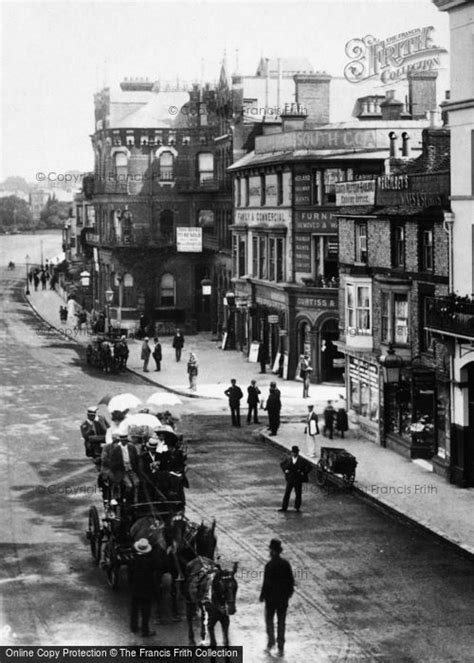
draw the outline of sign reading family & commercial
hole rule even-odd
[[[257,209],[251,210],[248,209],[244,210],[235,210],[235,223],[238,224],[274,224],[283,224],[288,225],[291,221],[291,210],[287,209]]]
[[[181,227],[177,227],[176,231],[177,252],[202,252],[202,228]]]
[[[398,34],[381,40],[371,35],[350,40],[346,45],[345,49],[346,55],[352,60],[344,67],[344,76],[349,82],[358,83],[376,77],[384,84],[390,84],[407,78],[410,71],[426,71],[437,69],[441,66],[440,55],[446,53],[445,49],[434,44],[432,35],[434,30],[434,26],[426,26]]]
[[[336,183],[335,187],[336,195],[336,206],[342,206],[373,205],[375,202],[376,180],[360,180],[358,181]]]

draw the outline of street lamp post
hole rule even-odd
[[[381,428],[382,446],[386,446],[386,429],[388,418],[387,410],[390,406],[387,400],[387,394],[395,389],[397,390],[396,403],[395,407],[398,408],[398,395],[401,373],[401,369],[404,365],[404,360],[400,355],[396,354],[391,343],[388,346],[387,353],[378,357],[377,361],[381,367],[383,375],[383,384],[382,389],[383,397],[384,415],[381,419],[382,429]]]
[[[113,300],[114,292],[109,287],[109,289],[105,291],[105,296],[107,307],[107,330],[110,335],[111,327],[110,310],[110,306]]]
[[[26,270],[26,288],[25,293],[26,295],[30,295],[28,273],[29,269],[28,271],[29,265],[30,257],[28,254],[25,256]]]

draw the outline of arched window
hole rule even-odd
[[[134,279],[132,274],[128,273],[123,275],[123,298],[122,307],[133,307],[135,302],[134,301]]]
[[[174,223],[173,212],[170,210],[166,210],[161,213],[160,218],[160,233],[163,241],[169,242],[173,242],[174,236]]]
[[[116,182],[126,182],[128,173],[128,161],[126,153],[122,152],[117,152],[114,156],[115,174]]]
[[[173,154],[169,151],[165,151],[160,155],[159,168],[159,176],[160,180],[167,181],[173,181]]]
[[[199,153],[198,156],[198,161],[199,183],[201,184],[205,182],[214,178],[214,155],[211,153]]]
[[[169,273],[162,274],[160,285],[160,302],[161,306],[175,306],[175,280],[173,275]]]

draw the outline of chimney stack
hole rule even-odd
[[[304,107],[297,103],[293,103],[291,104],[286,104],[284,110],[281,114],[282,126],[282,132],[301,130],[304,128],[305,121],[307,117],[307,112]]]
[[[387,121],[400,120],[404,109],[404,105],[402,102],[395,99],[395,90],[387,90],[386,93],[386,98],[380,105],[382,116],[382,120]]]
[[[408,73],[409,93],[409,107],[413,119],[426,119],[428,111],[437,110],[436,89],[436,80],[438,75],[438,71],[419,71],[413,70]]]
[[[330,120],[330,86],[331,76],[324,72],[317,72],[313,74],[298,74],[294,75],[296,102],[306,110],[308,123],[321,125],[328,124]]]

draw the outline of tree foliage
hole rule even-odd
[[[4,231],[31,229],[34,226],[31,212],[27,202],[13,195],[0,198],[0,228]]]
[[[53,195],[49,197],[43,209],[40,214],[40,228],[62,228],[69,215],[70,204],[66,202],[61,202],[56,199],[57,198]]]

